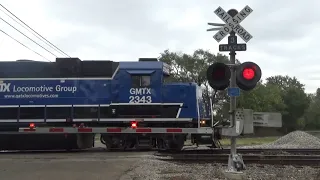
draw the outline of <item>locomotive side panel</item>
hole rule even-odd
[[[61,105],[84,104],[109,104],[111,101],[111,94],[110,90],[111,86],[111,80],[43,80],[33,80],[25,79],[23,80],[2,80],[0,83],[0,106],[13,105]]]
[[[163,85],[163,102],[166,103],[176,103],[180,104],[177,113],[176,117],[191,120],[197,120],[198,118],[197,103],[197,99],[195,98],[196,94],[196,85],[191,83],[172,83],[168,84]]]
[[[45,62],[25,60],[21,61],[5,62],[0,62],[0,112],[12,112],[8,116],[7,113],[1,113],[0,118],[0,123],[12,123],[11,126],[23,126],[31,122],[35,123],[44,122],[66,122],[67,119],[82,119],[92,116],[91,120],[97,118],[97,105],[108,105],[112,102],[111,85],[111,80],[117,72],[119,68],[119,63],[108,61],[81,61],[77,58],[57,58],[56,62]],[[84,106],[87,105],[89,107],[77,107],[75,106]],[[13,124],[18,122],[20,124]]]

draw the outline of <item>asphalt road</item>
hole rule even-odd
[[[35,153],[31,154],[13,153],[0,153],[0,180],[91,180],[205,180],[209,179],[218,180],[228,180],[224,174],[226,167],[219,164],[188,164],[160,161],[151,157],[154,152],[106,152],[93,151],[89,152],[61,153]],[[247,169],[243,175],[245,179],[260,179],[264,180],[275,179],[308,179],[313,180],[320,178],[320,173],[319,169],[308,167],[297,169],[291,166],[278,168],[280,167],[268,166],[262,167],[254,165],[248,165]]]
[[[15,154],[8,154],[4,153],[0,154],[0,180],[58,180],[108,180],[126,180],[126,173],[130,172],[142,159],[148,158],[148,153],[150,156],[154,152],[118,152],[120,153],[112,152],[78,152],[74,153],[45,153],[23,154],[13,153]]]

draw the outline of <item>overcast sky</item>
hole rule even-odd
[[[233,8],[240,10],[248,4],[254,11],[240,24],[254,37],[247,43],[247,52],[237,52],[237,58],[241,61],[251,61],[256,62],[261,66],[264,78],[273,75],[285,75],[296,76],[306,87],[307,92],[314,92],[320,85],[320,59],[318,53],[320,34],[320,13],[319,9],[320,1],[314,0],[281,0],[277,1],[249,0],[233,0],[223,1],[201,0],[161,0],[156,1],[145,0],[32,0],[2,0],[1,3],[39,33],[68,54],[81,59],[93,60],[135,61],[140,57],[158,57],[160,52],[166,49],[190,53],[199,48],[208,49],[214,53],[218,53],[218,44],[212,37],[215,32],[206,32],[208,22],[224,23],[212,12],[219,6],[226,10]],[[0,60],[12,60],[23,59],[46,60],[17,43],[0,32]],[[1,21],[0,29],[4,31],[47,58],[54,61],[54,57]],[[26,30],[22,28],[0,11],[0,17],[6,20],[23,32],[30,35]],[[31,36],[46,48],[45,44]],[[226,38],[219,43],[228,43]],[[53,52],[60,57],[59,53]],[[243,42],[239,37],[238,41]]]

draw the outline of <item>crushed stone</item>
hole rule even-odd
[[[224,173],[227,169],[226,164],[193,164],[168,162],[152,159],[144,159],[133,169],[125,175],[119,178],[122,180],[209,180],[227,180],[226,175],[225,177]],[[281,180],[285,179],[300,180],[302,179],[315,180],[320,178],[320,170],[315,168],[310,167],[296,168],[292,166],[281,166],[263,165],[259,165],[249,164],[244,172],[243,179],[248,180]]]
[[[309,149],[316,148],[320,148],[320,139],[308,133],[301,131],[295,131],[281,137],[273,142],[260,145],[248,146],[243,146],[238,148],[268,148],[273,149],[273,148],[277,149],[294,148],[311,148]]]

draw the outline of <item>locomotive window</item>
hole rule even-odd
[[[150,86],[151,82],[151,77],[149,76],[141,76],[141,85],[142,87],[146,87]]]
[[[151,84],[151,76],[149,75],[132,75],[132,87],[149,87]]]
[[[140,76],[134,75],[133,74],[131,80],[132,78],[132,87],[140,87]]]
[[[163,82],[164,84],[174,82],[174,79],[170,76],[163,76]]]

